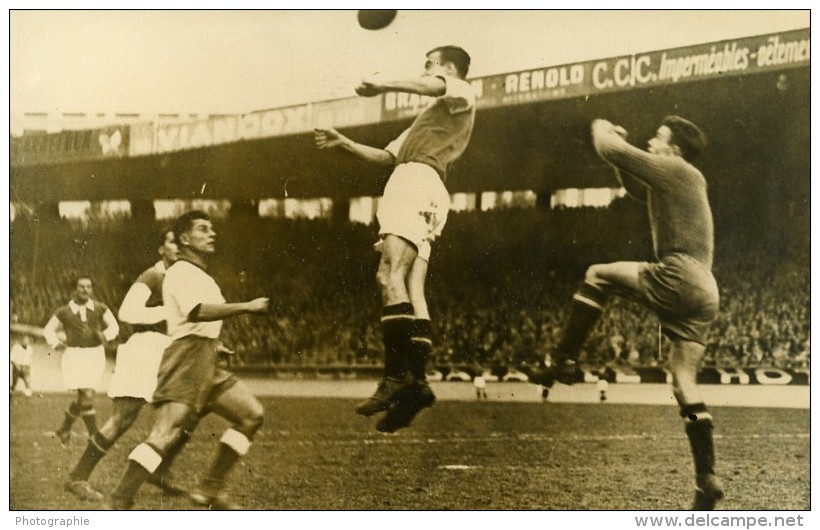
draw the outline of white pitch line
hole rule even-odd
[[[440,438],[426,438],[414,436],[382,435],[377,438],[351,439],[295,440],[285,436],[269,440],[257,440],[254,446],[271,447],[291,444],[301,446],[353,446],[408,445],[430,445],[455,443],[530,442],[559,444],[557,443],[651,440],[667,439],[685,441],[687,436],[660,436],[648,433],[612,435],[568,435],[554,436],[530,433],[516,434],[506,434],[492,433],[488,435],[471,436],[462,434],[455,434]],[[766,434],[715,434],[713,438],[724,440],[787,439],[795,440],[810,439],[810,433],[770,433]]]

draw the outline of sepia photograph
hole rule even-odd
[[[383,526],[383,511],[408,512],[396,525],[460,524],[455,512],[496,527],[503,513],[536,524],[605,524],[612,528],[695,526],[805,526],[811,511],[810,361],[811,137],[810,10],[394,9],[306,9],[9,9],[9,319],[8,512],[15,526],[47,527],[185,520],[193,512],[233,510],[243,523],[282,524],[301,520],[263,512],[333,512],[361,527]]]

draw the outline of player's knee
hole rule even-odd
[[[388,269],[384,268],[379,268],[376,274],[376,282],[378,286],[381,290],[383,292],[389,288],[390,284],[390,274]]]
[[[380,272],[377,276],[377,283],[384,302],[387,304],[394,303],[397,298],[406,298],[406,289],[404,285],[404,280],[402,275],[394,270],[387,272]]]
[[[165,418],[155,424],[146,442],[150,445],[164,451],[171,447],[180,437],[184,436],[185,432],[189,430],[188,428],[190,421],[188,417],[182,415],[172,418]]]
[[[264,411],[260,403],[255,409],[244,421],[244,430],[251,435],[255,434],[262,426],[264,422]]]
[[[164,452],[174,445],[175,441],[181,437],[184,433],[184,429],[179,426],[174,426],[155,431],[151,433],[146,441],[150,445]]]
[[[668,363],[669,370],[673,377],[673,380],[677,379],[680,380],[695,380],[697,373],[697,368],[688,363],[677,361],[670,356]]]
[[[186,417],[180,424],[181,430],[187,434],[191,434],[196,428],[201,418],[197,414],[193,414]]]
[[[261,427],[264,422],[264,409],[261,403],[257,399],[253,398],[246,403],[247,409],[240,422],[236,427],[242,432],[252,437]]]

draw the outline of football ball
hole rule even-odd
[[[363,28],[369,30],[377,30],[385,28],[393,21],[397,14],[397,10],[359,10],[357,16],[359,25]]]

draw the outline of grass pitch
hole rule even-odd
[[[688,443],[674,406],[645,405],[441,401],[421,414],[412,427],[390,436],[375,432],[375,418],[365,419],[352,413],[355,400],[338,398],[262,397],[267,420],[245,460],[233,472],[229,481],[232,498],[250,510],[688,510],[693,494],[693,471]],[[810,410],[799,409],[731,408],[712,408],[716,423],[717,469],[727,488],[727,498],[719,507],[731,510],[810,510]],[[105,503],[80,502],[63,490],[63,483],[85,447],[85,426],[78,420],[68,449],[43,434],[59,425],[69,394],[50,394],[38,399],[15,396],[10,405],[10,510],[105,510]],[[206,417],[173,467],[178,483],[191,487],[206,469],[226,423],[218,417]],[[147,435],[154,413],[146,406],[137,422],[100,463],[91,478],[93,487],[110,494],[125,464],[128,452]],[[144,510],[195,510],[185,498],[167,498],[147,483],[140,491],[134,508]],[[105,421],[111,409],[107,397],[97,399],[99,422]]]

